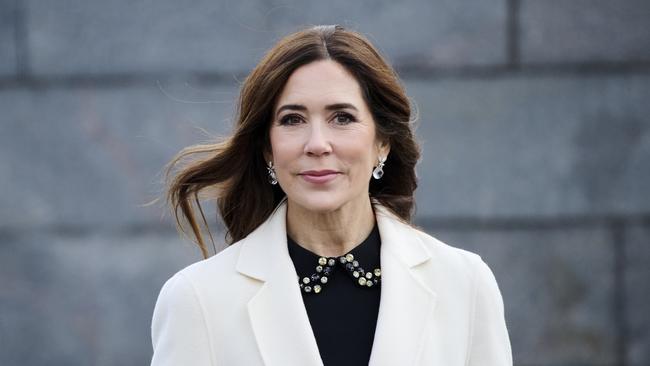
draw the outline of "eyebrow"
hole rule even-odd
[[[326,111],[327,110],[352,109],[358,112],[358,109],[353,105],[349,103],[336,103],[325,106]],[[285,110],[290,110],[307,111],[307,109],[304,105],[296,104],[286,104],[279,108],[276,113],[276,117],[281,112]]]

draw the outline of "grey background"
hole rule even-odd
[[[278,38],[307,24],[339,23],[365,33],[397,68],[419,113],[417,135],[423,147],[416,222],[442,241],[480,253],[494,271],[503,294],[516,365],[650,365],[650,284],[650,25],[650,3],[645,0],[527,0],[290,1],[194,1],[0,0],[0,261],[0,365],[142,365],[150,362],[150,317],[160,286],[173,272],[201,258],[198,250],[177,234],[164,206],[141,206],[161,193],[161,167],[182,147],[210,139],[200,128],[216,135],[229,133],[239,82]]]

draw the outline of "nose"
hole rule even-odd
[[[305,154],[309,155],[318,156],[330,153],[332,148],[329,139],[326,128],[321,123],[315,122],[310,124],[307,138],[304,149]]]

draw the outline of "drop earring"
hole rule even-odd
[[[269,161],[267,167],[268,176],[268,180],[270,184],[275,185],[278,183],[276,173],[273,166],[273,162],[271,161]]]
[[[372,173],[373,178],[377,179],[377,180],[381,179],[384,174],[383,167],[386,160],[386,157],[379,157],[379,162],[377,166],[374,169]]]

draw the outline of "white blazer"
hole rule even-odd
[[[172,276],[162,287],[153,314],[152,324],[153,366],[210,366],[224,365],[323,366],[297,281],[297,275],[288,251],[286,236],[286,199],[264,223],[246,237],[210,258],[190,265]],[[380,251],[382,275],[380,306],[369,366],[435,365],[446,366],[464,365],[497,366],[512,365],[511,348],[505,322],[502,297],[492,272],[478,255],[448,245],[402,222],[383,206],[375,203],[374,207],[382,244]]]

